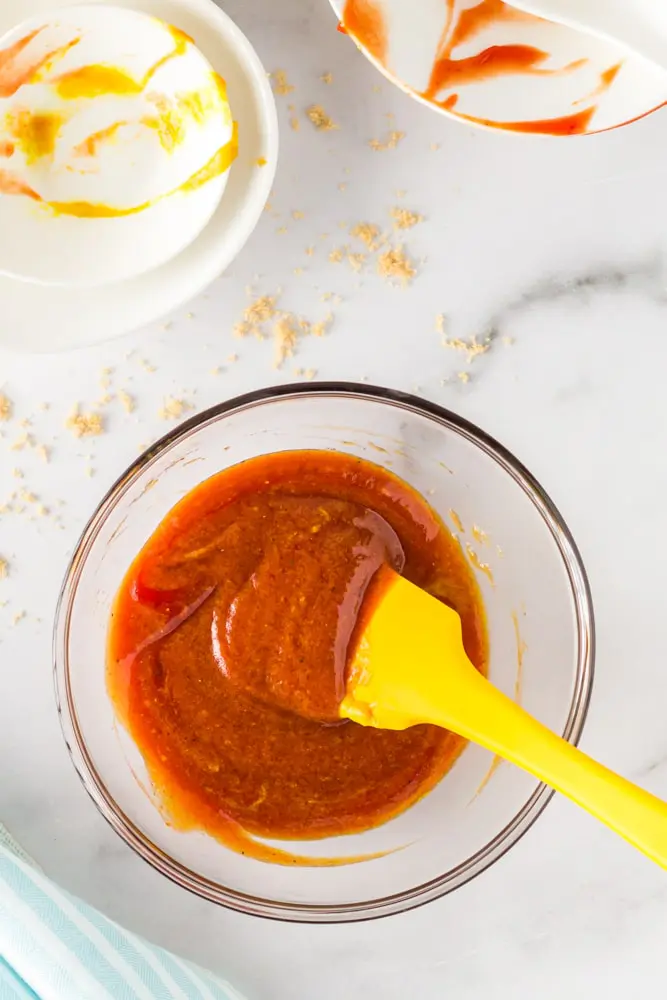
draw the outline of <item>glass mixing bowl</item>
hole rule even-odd
[[[180,885],[208,899],[252,915],[315,922],[368,919],[406,910],[452,891],[486,869],[516,843],[542,812],[553,793],[532,777],[470,744],[444,779],[424,799],[384,825],[364,833],[290,845],[301,854],[333,858],[384,853],[381,857],[339,867],[281,867],[239,855],[201,832],[181,832],[169,826],[157,806],[140,752],[115,718],[105,684],[105,657],[111,600],[132,560],[175,502],[209,476],[255,455],[293,449],[334,449],[357,455],[389,468],[424,495],[458,538],[478,577],[487,613],[490,644],[490,680],[553,730],[574,742],[581,736],[593,679],[594,625],[590,592],[581,559],[564,521],[542,488],[514,457],[482,431],[441,407],[399,392],[352,384],[311,384],[262,390],[221,404],[184,423],[141,456],[108,493],[86,527],[64,581],[55,624],[55,681],[63,732],[75,766],[92,800],[119,835],[148,862]]]

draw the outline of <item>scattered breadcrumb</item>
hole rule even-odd
[[[416,270],[412,263],[405,253],[402,247],[397,247],[386,251],[378,257],[377,268],[378,272],[381,276],[390,280],[396,280],[406,286],[415,276]]]
[[[369,142],[370,147],[375,151],[383,151],[396,148],[400,141],[405,137],[405,133],[401,131],[391,131],[388,138],[384,143],[376,139],[371,139]]]
[[[510,346],[514,344],[515,343],[515,339],[513,337],[505,336],[502,338],[502,342],[504,346]]]
[[[298,131],[300,128],[300,120],[295,116],[290,117],[290,125],[293,131]]]
[[[306,247],[305,252],[306,256],[312,257],[315,253],[315,248],[314,246],[313,246]]]
[[[6,578],[9,574],[9,562],[4,558],[0,557],[0,579]]]
[[[378,247],[377,239],[380,234],[379,228],[375,225],[368,223],[358,223],[350,229],[350,234],[354,237],[358,239],[366,245],[370,251],[375,251]]]
[[[149,373],[152,373],[156,371],[156,367],[152,365],[145,359],[140,359],[139,363],[144,370]]]
[[[288,83],[286,71],[279,69],[271,73],[270,75],[273,80],[273,88],[275,93],[281,96],[285,96],[295,90],[294,86]]]
[[[67,429],[71,430],[74,435],[79,438],[90,436],[98,436],[104,432],[104,428],[102,418],[100,414],[95,412],[85,413],[81,413],[79,409],[79,404],[76,404],[72,412],[66,421],[65,425]]]
[[[27,616],[25,610],[21,610],[14,614],[12,621],[14,626],[20,621]]]
[[[234,363],[238,361],[238,355],[233,353],[229,355],[228,354],[226,361],[229,363]]]
[[[221,370],[219,366],[218,366],[211,368],[209,374],[214,375],[219,375]]]
[[[244,310],[243,319],[234,326],[234,332],[235,336],[242,338],[252,334],[259,339],[263,339],[262,325],[276,316],[276,295],[263,295],[251,302]]]
[[[405,189],[397,189],[395,193],[396,197],[400,199],[406,196],[407,192]]]
[[[293,272],[295,276],[301,276],[304,272],[303,268],[302,267],[298,267],[293,269]]]
[[[292,218],[296,221],[298,221],[304,218],[305,216],[303,211],[297,210],[293,210],[291,214],[292,214]]]
[[[325,111],[321,105],[311,105],[306,111],[306,115],[314,126],[319,131],[328,131],[338,129],[339,126],[335,123]]]
[[[0,421],[6,421],[11,417],[13,405],[10,399],[4,394],[0,392]]]
[[[287,233],[287,227],[283,225],[282,227],[277,228],[276,232],[281,235]]]
[[[333,83],[333,76],[331,72],[327,72],[322,74],[320,78],[325,84],[329,85]]]
[[[287,314],[283,314],[276,322],[274,326],[274,333],[275,353],[274,368],[280,368],[284,361],[288,358],[292,357],[296,346],[297,332],[294,325],[293,317]]]
[[[316,337],[321,337],[326,335],[328,327],[333,320],[333,317],[330,313],[325,320],[312,324],[310,330],[311,334]]]
[[[347,253],[347,260],[354,271],[359,272],[361,271],[366,260],[366,255],[361,253]]]
[[[160,409],[158,415],[162,420],[177,419],[187,410],[192,409],[191,405],[182,399],[167,396],[164,402],[164,406]]]
[[[310,368],[312,369],[307,369],[304,373],[304,377],[309,380],[310,380],[314,379],[317,374],[317,370]]]
[[[423,221],[424,217],[419,213],[411,211],[401,207],[395,207],[391,209],[391,214],[394,220],[394,224],[395,228],[403,230],[409,229]]]
[[[120,390],[118,393],[118,398],[121,404],[127,413],[132,413],[135,408],[135,401],[133,396],[124,390]]]
[[[22,470],[19,468],[13,468],[12,473],[13,477],[21,479],[24,478],[24,474]]]
[[[444,313],[440,313],[436,315],[435,322],[435,328],[438,333],[444,336],[445,332],[445,327],[446,319]]]
[[[34,447],[34,439],[27,431],[23,431],[17,438],[10,447],[10,450],[15,451],[20,451],[27,447]]]
[[[462,382],[467,384],[470,380],[470,375],[467,371],[462,371],[457,373],[457,378]]]
[[[342,261],[346,252],[340,248],[336,248],[329,253],[329,261],[333,263],[338,263]]]
[[[339,191],[343,192],[345,191],[347,187],[347,183],[346,182],[342,182],[338,184],[338,187]]]
[[[465,353],[467,362],[470,364],[473,359],[483,354],[487,353],[491,346],[491,339],[487,337],[484,341],[480,342],[474,336],[468,340],[457,338],[447,339],[443,341],[443,346]]]
[[[44,463],[49,463],[50,457],[50,453],[48,447],[42,444],[36,447],[36,450],[38,455]]]
[[[435,142],[430,145],[431,150],[436,151],[440,149],[440,143],[435,143]]]
[[[190,311],[186,313],[186,317],[188,320],[192,320],[195,318],[195,314],[192,312]]]

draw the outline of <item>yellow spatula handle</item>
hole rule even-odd
[[[473,666],[464,652],[458,615],[395,573],[366,626],[351,661],[346,696],[341,705],[341,715],[361,724],[397,730],[425,722],[444,727],[485,747],[522,768],[570,798],[663,867],[667,868],[667,804],[601,765],[546,728],[486,680]]]
[[[457,728],[460,733],[524,769],[568,797],[619,834],[663,868],[667,868],[667,803],[603,766],[546,728],[482,677],[475,672],[474,683],[476,688],[475,723],[466,729],[460,723]],[[447,719],[435,712],[429,721],[448,727]]]

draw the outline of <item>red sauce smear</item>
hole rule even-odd
[[[388,35],[383,10],[376,0],[346,0],[343,15],[343,24],[347,33],[362,42],[367,51],[384,66],[387,57],[388,47]]]
[[[417,726],[401,732],[368,729],[338,718],[337,707],[342,699],[348,646],[368,586],[381,566],[389,564],[460,612],[467,651],[479,670],[487,669],[487,644],[483,610],[477,585],[461,549],[426,502],[402,481],[380,467],[345,454],[311,451],[279,453],[254,459],[214,476],[185,497],[165,518],[129,569],[115,601],[109,635],[108,687],[118,715],[140,748],[169,823],[180,829],[202,829],[243,854],[283,864],[338,863],[355,859],[308,859],[261,844],[255,837],[304,840],[362,831],[390,819],[430,790],[451,767],[465,741],[434,726]]]
[[[7,48],[0,50],[0,98],[6,98],[14,96],[23,85],[32,81],[36,74],[50,61],[68,51],[79,42],[80,38],[75,38],[65,45],[44,53],[37,57],[30,58],[27,50],[30,45],[46,28],[42,27],[32,32]]]

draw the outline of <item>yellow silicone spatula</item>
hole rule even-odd
[[[340,716],[364,725],[388,729],[403,729],[422,722],[441,726],[477,743],[517,765],[573,800],[663,867],[667,868],[667,803],[607,769],[546,728],[486,680],[474,667],[464,651],[459,615],[388,568],[382,569],[363,610],[356,642],[348,661],[346,695],[340,707]]]

